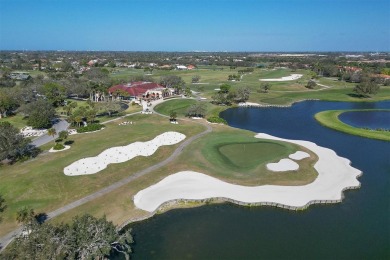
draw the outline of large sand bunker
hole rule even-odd
[[[155,152],[160,146],[167,145],[172,145],[176,144],[185,139],[185,135],[177,132],[166,132],[159,135],[152,140],[145,142],[135,142],[125,146],[113,147],[106,150],[94,157],[90,157],[81,159],[64,168],[64,174],[70,176],[93,174],[98,172],[106,168],[108,164],[115,163],[121,163],[132,159],[137,156],[149,156],[155,153]]]
[[[352,167],[349,160],[338,156],[333,150],[319,146],[312,142],[307,141],[283,139],[266,134],[259,134],[255,136],[259,138],[289,142],[303,146],[315,153],[319,158],[314,166],[318,173],[317,179],[313,182],[309,184],[301,186],[285,186],[267,185],[254,187],[250,187],[230,184],[204,174],[190,171],[185,171],[170,175],[159,182],[137,193],[134,197],[134,202],[137,207],[146,211],[151,212],[157,210],[159,206],[167,202],[184,199],[185,200],[200,200],[214,198],[223,198],[238,202],[259,204],[257,203],[273,203],[295,207],[303,207],[313,202],[336,201],[341,201],[343,190],[350,188],[356,188],[361,186],[357,178],[361,173],[358,169]]]
[[[304,75],[300,74],[292,74],[289,76],[282,77],[280,78],[264,79],[260,79],[260,81],[289,81],[296,80],[302,77]]]

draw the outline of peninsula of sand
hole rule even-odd
[[[259,80],[261,81],[289,81],[296,80],[302,77],[304,75],[300,74],[292,74],[289,76],[287,76],[279,78],[262,79]]]
[[[109,164],[114,163],[122,163],[126,161],[130,160],[137,156],[151,156],[160,146],[167,145],[173,145],[178,143],[185,139],[186,135],[176,132],[166,132],[159,135],[153,139],[149,141],[145,142],[135,142],[125,146],[113,147],[106,150],[94,157],[90,157],[81,159],[75,162],[64,168],[64,174],[70,176],[94,174],[106,168]]]
[[[312,142],[299,140],[290,140],[280,138],[266,134],[258,134],[254,137],[265,139],[276,140],[293,143],[305,147],[315,153],[319,158],[314,167],[319,174],[315,181],[309,184],[301,186],[284,186],[268,185],[253,187],[249,187],[231,184],[198,172],[188,171],[179,172],[171,175],[165,178],[156,184],[138,192],[134,197],[135,206],[149,212],[155,212],[162,205],[167,202],[173,202],[179,200],[188,200],[192,201],[216,198],[228,200],[242,204],[262,204],[273,203],[294,208],[303,208],[312,203],[337,202],[342,200],[344,190],[361,187],[357,177],[361,175],[361,171],[351,166],[350,161],[337,155],[333,150],[319,146]]]

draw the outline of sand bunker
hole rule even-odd
[[[302,77],[304,75],[300,74],[292,74],[289,76],[279,78],[267,79],[260,79],[260,81],[289,81],[296,80]]]
[[[279,162],[275,163],[269,163],[266,165],[267,169],[275,172],[290,171],[298,170],[299,169],[299,165],[295,162],[289,159],[281,159]]]
[[[138,192],[134,197],[134,202],[137,207],[146,211],[152,212],[158,209],[160,205],[166,202],[182,199],[189,200],[199,200],[213,198],[224,198],[245,203],[275,203],[295,207],[303,207],[312,202],[339,201],[342,199],[342,191],[349,188],[356,188],[361,186],[357,179],[361,173],[359,170],[350,166],[350,161],[345,158],[339,157],[333,150],[319,146],[314,143],[306,141],[284,139],[265,134],[257,134],[256,138],[284,141],[300,145],[307,148],[317,154],[319,159],[314,166],[318,173],[317,179],[313,182],[309,184],[301,186],[284,186],[268,185],[253,187],[248,187],[227,183],[201,173],[187,171],[176,173],[165,178],[156,184]]]
[[[281,159],[279,162],[275,163],[269,163],[266,165],[267,169],[276,172],[291,171],[295,171],[299,169],[299,165],[295,162],[287,158],[285,159]],[[301,160],[311,156],[307,153],[302,151],[298,151],[293,154],[290,154],[289,157],[290,158],[294,160]]]
[[[177,132],[166,132],[159,135],[152,140],[145,142],[135,142],[125,146],[113,147],[106,150],[94,157],[90,157],[79,160],[64,168],[64,174],[70,176],[93,174],[98,172],[106,168],[108,164],[115,163],[121,163],[132,159],[137,156],[149,156],[155,153],[155,152],[160,146],[167,145],[173,145],[178,143],[185,139],[185,135]]]
[[[302,151],[298,151],[293,154],[289,155],[289,159],[290,158],[294,160],[302,160],[302,159],[310,157],[311,156],[307,153]]]

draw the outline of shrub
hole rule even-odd
[[[56,143],[53,148],[55,150],[61,150],[65,148],[65,146],[64,145],[60,143]]]
[[[222,118],[215,116],[213,117],[211,117],[207,119],[210,123],[216,123],[227,124],[227,121]]]
[[[84,127],[78,128],[77,131],[78,133],[82,133],[96,131],[101,129],[105,126],[101,124],[90,124]]]

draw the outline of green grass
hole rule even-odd
[[[291,152],[291,150],[286,148],[286,146],[278,143],[269,142],[265,142],[245,143],[235,143],[223,144],[216,147],[222,157],[226,163],[238,169],[252,169],[259,165],[271,160],[285,156],[287,151]]]
[[[15,127],[19,129],[23,128],[23,127],[27,126],[27,121],[28,120],[24,119],[24,116],[20,114],[15,114],[17,115],[12,115],[5,118],[0,118],[0,122],[8,122],[14,126]]]
[[[168,120],[155,115],[142,115],[138,114],[125,119],[133,121],[133,125],[120,126],[115,122],[107,124],[105,129],[95,133],[81,134],[69,136],[68,140],[74,141],[69,150],[53,153],[45,153],[30,161],[0,167],[0,192],[5,198],[7,205],[6,211],[2,214],[3,220],[0,224],[0,236],[4,235],[17,226],[15,218],[17,212],[21,207],[26,206],[34,208],[36,212],[48,212],[82,197],[122,179],[138,171],[167,158],[178,145],[160,147],[155,154],[149,157],[137,157],[127,162],[109,165],[106,169],[94,175],[69,177],[64,175],[63,168],[79,159],[94,156],[111,147],[127,145],[137,141],[147,141],[166,131],[178,131],[189,137],[204,130],[203,126],[188,122],[182,122],[178,125],[171,125]],[[46,150],[54,146],[54,141],[41,148]]]
[[[317,159],[316,155],[304,148],[289,143],[258,139],[254,137],[254,132],[235,129],[222,125],[213,125],[214,131],[201,139],[197,140],[188,147],[179,158],[186,164],[176,170],[192,170],[204,173],[225,181],[241,185],[255,186],[268,184],[279,185],[303,185],[311,182],[316,178],[317,174],[312,166]],[[312,156],[306,160],[299,161],[300,167],[299,172],[287,172],[279,173],[268,171],[265,165],[269,162],[276,162],[281,159],[298,150],[301,150],[309,153]]]
[[[386,141],[390,141],[390,132],[386,131],[382,131],[370,130],[359,128],[353,127],[347,124],[346,124],[339,120],[339,115],[342,113],[352,111],[381,111],[379,110],[331,110],[325,111],[320,112],[315,115],[315,119],[322,125],[330,128],[335,130],[350,134],[364,137],[373,139],[377,139]],[[390,110],[381,110],[384,111],[390,111]]]
[[[178,117],[185,117],[190,106],[197,103],[197,101],[192,99],[172,99],[174,100],[169,100],[157,105],[154,110],[162,114],[169,116],[172,111],[176,112]]]

